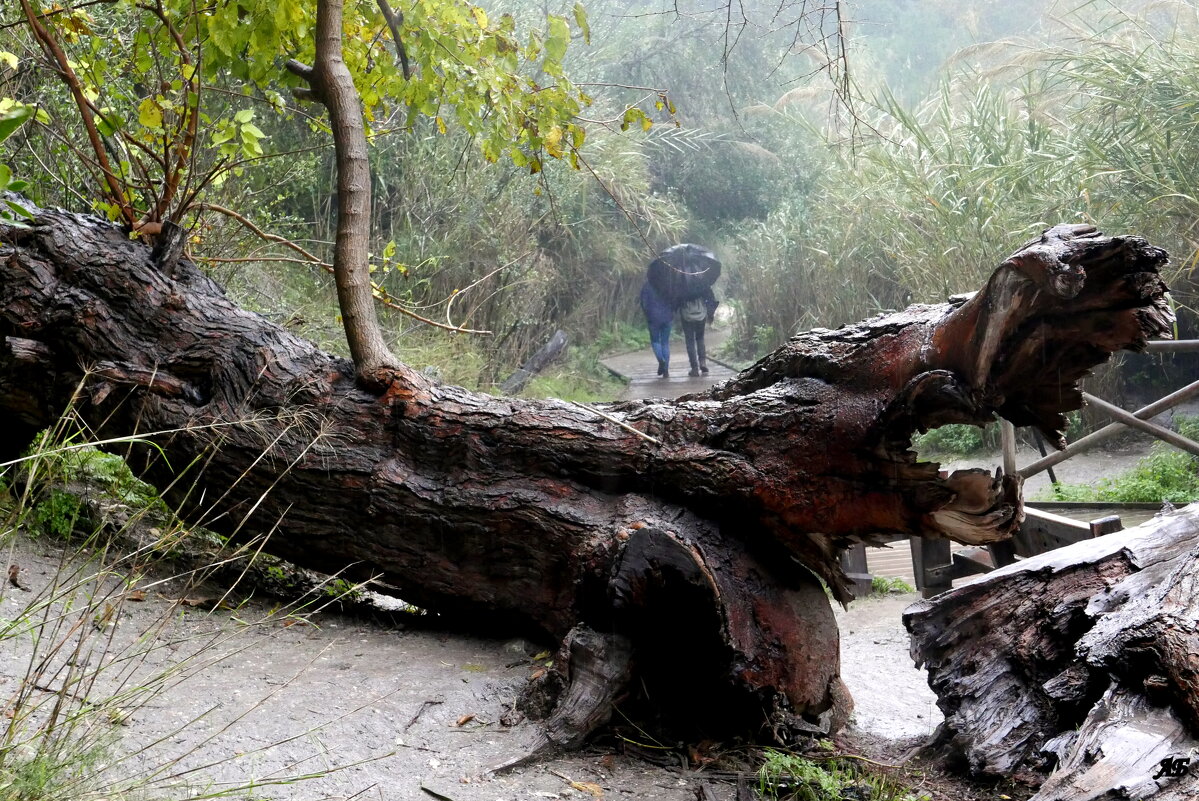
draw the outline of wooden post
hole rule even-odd
[[[1014,425],[1006,419],[1000,420],[1002,464],[1005,475],[1012,475],[1018,472],[1016,458],[1016,438]]]
[[[1123,530],[1121,518],[1117,515],[1110,515],[1091,521],[1089,525],[1091,531],[1092,537],[1097,537]]]
[[[557,358],[567,345],[567,337],[564,331],[557,330],[550,340],[508,378],[503,383],[500,388],[501,392],[507,395],[512,395],[522,390],[531,379]]]
[[[914,577],[923,598],[929,598],[951,589],[951,579],[949,573],[951,564],[950,541],[943,539],[929,539],[918,537],[910,538],[912,552]]]
[[[1002,463],[1004,475],[1014,475],[1018,473],[1016,457],[1016,437],[1014,424],[1005,419],[1000,420]],[[988,546],[994,564],[998,567],[1010,564],[1016,561],[1016,545],[1011,539],[999,542],[993,543]],[[1014,532],[1013,537],[1018,536],[1020,532]]]
[[[852,583],[851,590],[855,598],[867,597],[871,594],[873,585],[873,577],[868,568],[865,546],[859,543],[843,551],[841,555],[841,562],[842,568]]]

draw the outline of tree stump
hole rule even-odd
[[[1023,560],[907,610],[903,619],[912,636],[912,656],[925,666],[946,718],[931,747],[961,757],[975,773],[1016,777],[1041,786],[1033,801],[1080,801],[1084,799],[1153,798],[1158,801],[1183,801],[1199,794],[1199,612],[1199,503],[1131,528]]]

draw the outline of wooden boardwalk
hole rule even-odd
[[[620,400],[630,400],[648,398],[664,398],[671,399],[687,394],[701,391],[736,375],[737,371],[729,366],[715,362],[709,355],[708,366],[710,371],[706,376],[688,377],[689,366],[684,341],[680,338],[672,338],[670,374],[666,379],[657,375],[657,362],[650,348],[608,357],[600,361],[611,371],[625,378],[629,382]],[[716,329],[709,332],[706,341],[709,354],[721,345],[727,336],[727,329]]]

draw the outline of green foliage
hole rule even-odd
[[[872,594],[886,595],[891,594],[907,594],[915,592],[915,588],[903,579],[898,577],[894,577],[872,576],[871,589]]]
[[[270,3],[221,3],[202,8],[187,0],[164,0],[153,7],[130,0],[115,1],[45,16],[41,23],[67,56],[44,83],[24,90],[30,100],[59,108],[56,139],[74,143],[70,156],[93,151],[82,163],[91,185],[79,187],[102,210],[131,224],[136,216],[181,218],[202,196],[266,155],[270,135],[259,125],[253,105],[290,116],[283,93],[300,81],[282,69],[283,58],[313,63],[316,0],[282,0]],[[541,29],[520,30],[512,13],[490,18],[483,9],[463,0],[417,0],[404,6],[399,34],[411,69],[406,75],[392,49],[391,33],[374,1],[350,0],[344,14],[344,60],[354,76],[370,123],[391,126],[398,116],[409,131],[424,117],[443,136],[455,125],[472,140],[489,163],[504,158],[537,174],[547,159],[569,159],[575,166],[586,135],[577,118],[592,99],[565,77],[563,64],[573,27],[583,39],[590,34],[585,12],[576,6],[571,18],[548,14]],[[67,91],[66,74],[79,83],[83,102]],[[88,128],[105,138],[102,149]]]
[[[786,801],[841,801],[850,797],[862,801],[926,801],[929,796],[911,791],[884,774],[869,772],[861,768],[848,758],[834,758],[818,761],[796,754],[767,748],[758,775],[758,791],[762,798]]]
[[[69,540],[74,530],[97,525],[90,517],[85,495],[100,494],[92,500],[154,510],[159,514],[165,513],[165,507],[152,487],[136,478],[119,455],[108,453],[65,437],[65,430],[60,429],[43,431],[30,448],[21,467],[23,474],[19,503],[27,506],[31,512],[27,521],[42,534]],[[53,442],[66,443],[52,447]]]
[[[611,322],[604,329],[600,331],[595,340],[595,350],[601,356],[605,355],[645,349],[650,345],[648,330],[645,325],[635,324],[616,320]]]
[[[521,393],[522,397],[548,397],[584,403],[610,401],[618,397],[624,389],[624,384],[609,372],[599,361],[600,356],[608,352],[598,342],[591,345],[568,349],[565,358],[561,359],[533,378]]]
[[[37,502],[33,509],[33,518],[43,533],[64,539],[69,539],[85,510],[83,503],[75,494],[56,488],[51,488],[47,497]]]
[[[920,453],[930,453],[946,456],[964,456],[999,447],[999,426],[993,423],[985,427],[961,424],[948,424],[913,437],[913,447]]]
[[[1137,466],[1122,475],[1103,480],[1094,486],[1055,484],[1038,494],[1038,499],[1078,502],[1094,501],[1128,503],[1159,503],[1165,501],[1181,505],[1199,500],[1199,458],[1158,442],[1151,454],[1140,461]],[[1199,437],[1199,417],[1181,417],[1178,422],[1179,433],[1193,440]]]
[[[68,481],[76,477],[86,477],[103,489],[112,500],[131,506],[144,506],[161,502],[155,489],[135,476],[121,456],[92,447],[73,449],[64,454],[64,474]]]
[[[0,144],[13,135],[24,124],[35,116],[35,108],[14,102],[11,98],[0,98]],[[18,201],[10,198],[3,198],[3,205],[0,205],[0,222],[22,226],[22,220],[32,218],[30,211]],[[28,186],[25,181],[14,178],[11,167],[0,161],[0,194],[7,192],[21,192]],[[6,52],[0,52],[0,62],[4,62],[7,55],[13,59],[11,63],[15,67],[15,56]]]
[[[6,748],[0,743],[0,797],[12,801],[73,801],[87,797],[83,788],[87,786],[88,777],[109,758],[112,737],[90,737],[77,744],[66,744],[62,750]]]
[[[1166,277],[1182,306],[1194,305],[1192,268],[1197,254],[1188,228],[1195,217],[1196,133],[1191,99],[1199,88],[1199,27],[1184,11],[1163,24],[1161,8],[1148,20],[1118,10],[1104,16],[1088,5],[1087,12],[1063,20],[1075,34],[1068,49],[1022,41],[1018,47],[980,46],[960,54],[937,92],[914,104],[884,90],[857,108],[864,122],[850,148],[832,142],[826,149],[808,149],[810,185],[799,185],[766,216],[732,235],[731,248],[737,255],[730,271],[742,306],[737,337],[746,344],[765,326],[774,331],[773,347],[802,327],[837,325],[914,302],[940,302],[953,293],[977,289],[997,263],[1029,236],[1057,222],[1094,222],[1110,232],[1135,231],[1177,255],[1175,273]],[[767,127],[778,118],[808,129],[815,142],[827,135],[809,123],[803,105],[779,100],[757,123]]]

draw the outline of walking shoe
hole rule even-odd
[[[704,375],[709,374],[709,369],[706,364],[701,364],[700,368],[700,372]]]
[[[701,374],[699,368],[693,368],[689,371],[688,375],[692,377],[697,377]]]
[[[664,375],[666,371],[666,363],[661,360],[658,360],[658,366],[657,375],[660,376]]]

